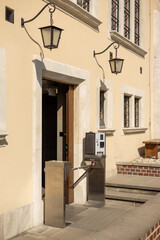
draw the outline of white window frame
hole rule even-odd
[[[98,5],[99,7],[99,0],[90,0],[89,13],[95,17],[95,18],[99,18],[98,9],[99,9]],[[77,3],[77,0],[71,0],[71,1],[80,7]],[[85,12],[87,10],[85,10],[81,7]]]
[[[145,44],[145,0],[140,0],[140,41],[139,45],[135,44],[134,42],[135,18],[135,11],[134,13],[135,7],[135,1],[130,0],[130,39],[126,38],[124,35],[124,0],[119,0],[119,32],[115,31],[116,30],[111,30],[111,0],[109,0],[108,3],[108,30],[107,37],[112,40],[117,41],[123,46],[128,49],[143,57],[145,56],[147,52],[144,50]]]
[[[115,131],[115,129],[113,129],[113,97],[112,82],[109,80],[105,80],[107,79],[99,80],[98,78],[97,83],[97,102],[96,100],[97,108],[96,106],[97,110],[96,118],[97,120],[97,131],[100,132],[105,132],[107,136],[108,135],[113,135],[113,134]],[[99,115],[100,111],[100,91],[104,91],[105,100],[104,107],[104,120],[105,126],[104,128],[100,128],[100,119]]]
[[[56,6],[62,10],[62,11],[68,15],[68,14],[74,18],[75,18],[86,25],[97,31],[99,31],[99,26],[102,22],[98,19],[99,17],[99,1],[101,0],[92,0],[90,6],[90,12],[87,11],[78,5],[76,0],[55,0],[55,2]]]
[[[129,86],[123,86],[121,92],[121,110],[122,108],[121,115],[121,121],[122,135],[131,133],[140,132],[145,132],[147,129],[144,125],[145,120],[144,109],[145,98],[144,91],[139,89],[134,88]],[[130,97],[130,126],[125,128],[124,125],[124,97],[125,95]],[[135,98],[139,98],[139,127],[135,127]]]

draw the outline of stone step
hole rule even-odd
[[[142,189],[138,188],[139,189],[127,187],[122,185],[117,186],[116,184],[116,186],[112,185],[109,185],[109,187],[106,183],[105,190],[106,192],[109,191],[123,192],[130,193],[142,194],[147,195],[155,195],[160,191],[146,190]]]
[[[113,187],[118,188],[125,189],[125,188],[129,190],[130,189],[148,191],[155,192],[155,194],[159,192],[160,192],[160,178],[156,177],[139,176],[123,175],[118,174],[114,176],[107,179],[107,181],[105,185],[107,187]]]
[[[145,194],[134,193],[120,192],[108,190],[107,192],[106,190],[105,199],[108,199],[117,200],[131,202],[144,203],[151,199],[154,196]]]
[[[150,178],[138,176],[136,176],[116,175],[112,177],[107,179],[107,183],[105,185],[105,194],[106,204],[110,204],[114,205],[117,204],[122,205],[139,206],[146,202],[156,195],[156,194],[160,192],[160,180],[156,178]]]

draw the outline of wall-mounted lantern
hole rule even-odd
[[[106,49],[101,52],[97,53],[96,54],[94,50],[93,54],[94,58],[96,55],[99,55],[105,52],[113,45],[115,49],[115,58],[109,60],[111,71],[111,72],[116,74],[121,73],[123,65],[124,59],[118,58],[117,57],[117,50],[119,47],[119,43],[115,42],[114,42],[110,44]]]
[[[49,49],[51,50],[55,48],[58,48],[59,43],[62,31],[64,30],[55,26],[53,26],[53,22],[52,15],[56,9],[55,5],[51,3],[47,3],[40,11],[36,16],[29,20],[25,21],[23,20],[25,19],[21,18],[21,27],[24,27],[25,24],[30,22],[36,19],[43,11],[47,6],[51,5],[52,8],[49,8],[50,16],[50,26],[47,26],[39,28],[41,31],[42,39],[44,47]]]

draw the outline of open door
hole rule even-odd
[[[70,161],[73,167],[74,158],[73,160],[74,153],[73,148],[74,150],[74,86],[70,85],[62,84],[55,82],[51,81],[43,80],[43,86],[42,109],[42,181],[43,193],[45,190],[45,172],[44,170],[46,161],[54,160],[63,161]],[[67,181],[66,186],[66,203],[69,204],[74,201],[74,196],[73,189],[68,188],[74,183],[73,172],[71,172]]]

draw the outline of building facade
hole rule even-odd
[[[44,221],[43,205],[44,177],[44,168],[46,160],[64,160],[71,161],[74,167],[79,167],[83,160],[83,142],[86,132],[104,132],[106,137],[106,177],[116,174],[116,162],[120,161],[125,162],[130,161],[144,154],[144,148],[143,141],[154,137],[159,137],[160,126],[159,121],[160,110],[159,103],[159,31],[160,1],[142,0],[89,0],[62,0],[38,1],[1,0],[0,7],[0,27],[1,31],[0,44],[0,155],[1,162],[0,175],[1,196],[0,205],[0,239],[8,239]],[[55,4],[56,9],[53,15],[54,25],[63,29],[60,42],[58,48],[51,51],[43,47],[39,28],[50,24],[50,15],[48,6],[34,21],[26,23],[24,28],[20,27],[22,17],[25,21],[31,19],[49,2]],[[115,40],[121,45],[118,49],[118,57],[125,59],[123,66],[122,73],[116,75],[111,73],[108,60],[114,57],[115,51],[113,44],[104,54],[93,56],[93,51],[100,52]],[[84,179],[73,191],[67,190],[69,196],[68,203],[75,202],[83,204],[86,200],[86,180]],[[81,169],[70,175],[70,185],[82,175],[84,170]]]

